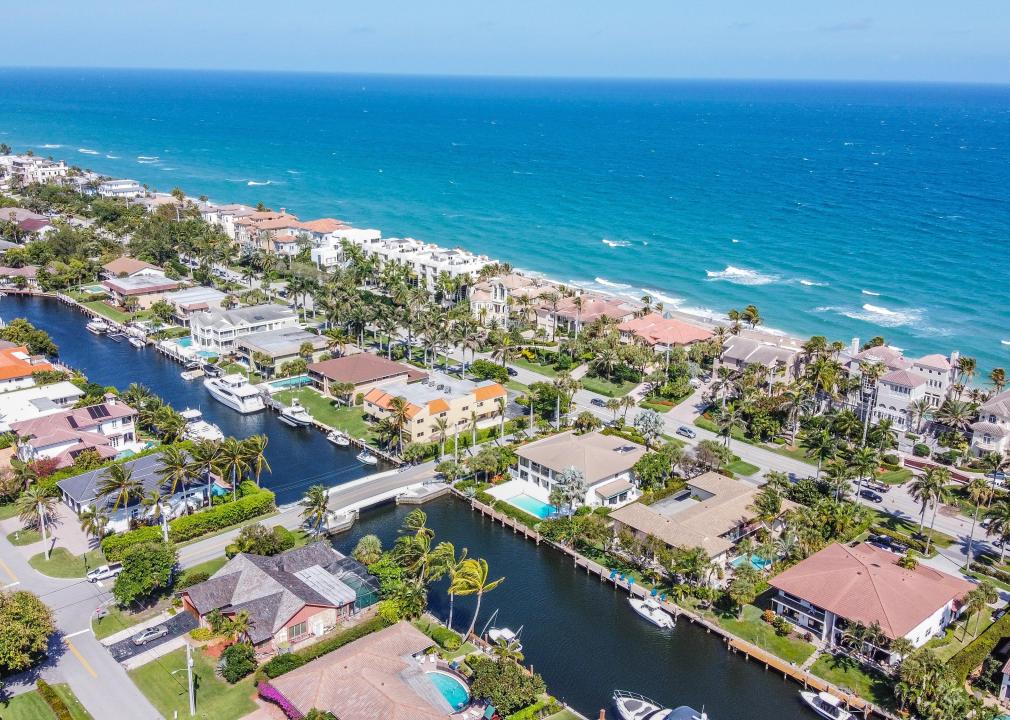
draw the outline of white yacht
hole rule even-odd
[[[663,609],[655,599],[648,597],[643,599],[634,597],[630,597],[628,601],[637,614],[661,628],[671,628],[675,627],[676,623],[673,617]]]
[[[824,692],[815,693],[808,691],[801,691],[800,694],[805,703],[820,716],[829,720],[849,720],[853,717],[851,713],[844,709],[842,700],[828,693]]]
[[[86,324],[86,329],[93,334],[100,335],[106,333],[109,329],[110,326],[103,320],[96,318]]]
[[[326,438],[332,443],[338,446],[345,447],[350,445],[350,440],[346,434],[339,430],[333,430],[327,434]]]
[[[130,336],[128,342],[134,347],[138,349],[143,349],[147,345],[146,341],[139,337],[135,336]]]
[[[378,458],[366,449],[357,454],[356,459],[360,462],[366,465],[374,465],[378,463]]]
[[[487,633],[488,639],[494,644],[503,643],[507,646],[519,652],[522,652],[522,645],[519,639],[522,628],[515,632],[506,627],[499,628],[494,626]]]
[[[224,434],[217,426],[204,420],[201,410],[188,408],[179,413],[186,422],[186,428],[184,432],[184,438],[191,440],[201,440],[220,441],[224,439]]]
[[[615,689],[613,696],[614,703],[619,716],[623,720],[708,720],[707,714],[703,711],[699,712],[688,706],[681,706],[673,709],[665,708],[654,701],[639,694]]]
[[[204,380],[204,386],[215,400],[243,414],[261,411],[266,407],[261,394],[240,374],[229,374],[218,378],[208,378]]]
[[[308,411],[303,407],[298,399],[294,398],[291,405],[283,408],[280,413],[279,419],[286,424],[293,427],[306,427],[312,424],[312,418]]]

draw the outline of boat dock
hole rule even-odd
[[[724,643],[729,652],[742,655],[746,661],[755,661],[763,664],[765,670],[781,673],[784,679],[791,679],[806,688],[827,692],[841,699],[854,714],[860,714],[865,718],[875,716],[892,720],[899,720],[898,716],[818,677],[801,668],[778,657],[765,650],[730,633],[712,621],[697,613],[667,600],[655,599],[676,619],[684,618],[705,629],[706,633],[717,635]],[[505,527],[511,528],[514,533],[534,542],[539,546],[542,542],[572,558],[574,566],[584,570],[588,575],[597,576],[601,583],[611,583],[616,590],[620,589],[635,597],[644,598],[650,595],[651,591],[640,585],[580,554],[574,549],[543,537],[520,521],[502,513],[452,487],[450,493],[469,503],[472,511],[478,512]]]

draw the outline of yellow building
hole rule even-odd
[[[363,404],[365,415],[374,420],[381,420],[390,416],[393,399],[399,397],[405,401],[407,422],[403,430],[403,439],[407,442],[435,442],[441,440],[438,422],[440,418],[446,420],[445,436],[450,437],[455,433],[463,434],[470,431],[472,419],[476,416],[479,427],[485,427],[499,422],[507,396],[505,388],[500,384],[490,381],[478,383],[456,379],[437,373],[425,380],[409,384],[401,382],[371,389],[365,396]]]

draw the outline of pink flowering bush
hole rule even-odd
[[[284,713],[289,720],[303,720],[304,715],[292,704],[278,690],[268,683],[262,681],[258,686],[258,692],[260,697],[265,700],[276,704]]]

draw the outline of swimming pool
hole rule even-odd
[[[756,570],[761,571],[771,566],[773,562],[752,554],[749,559],[752,566]],[[745,556],[741,556],[730,562],[731,566],[735,568],[738,567],[748,560]]]
[[[520,494],[507,499],[507,501],[520,509],[533,515],[541,519],[546,519],[556,512],[556,508],[533,497],[524,493]]]
[[[176,340],[176,344],[181,347],[190,347],[193,343],[192,338],[187,336],[187,337],[180,338]]]
[[[469,702],[470,696],[467,687],[456,677],[446,673],[433,671],[426,673],[439,692],[454,710],[458,710],[462,708]]]
[[[299,387],[310,384],[311,382],[310,378],[306,375],[301,375],[269,382],[270,387],[274,389],[279,390],[295,387]]]

